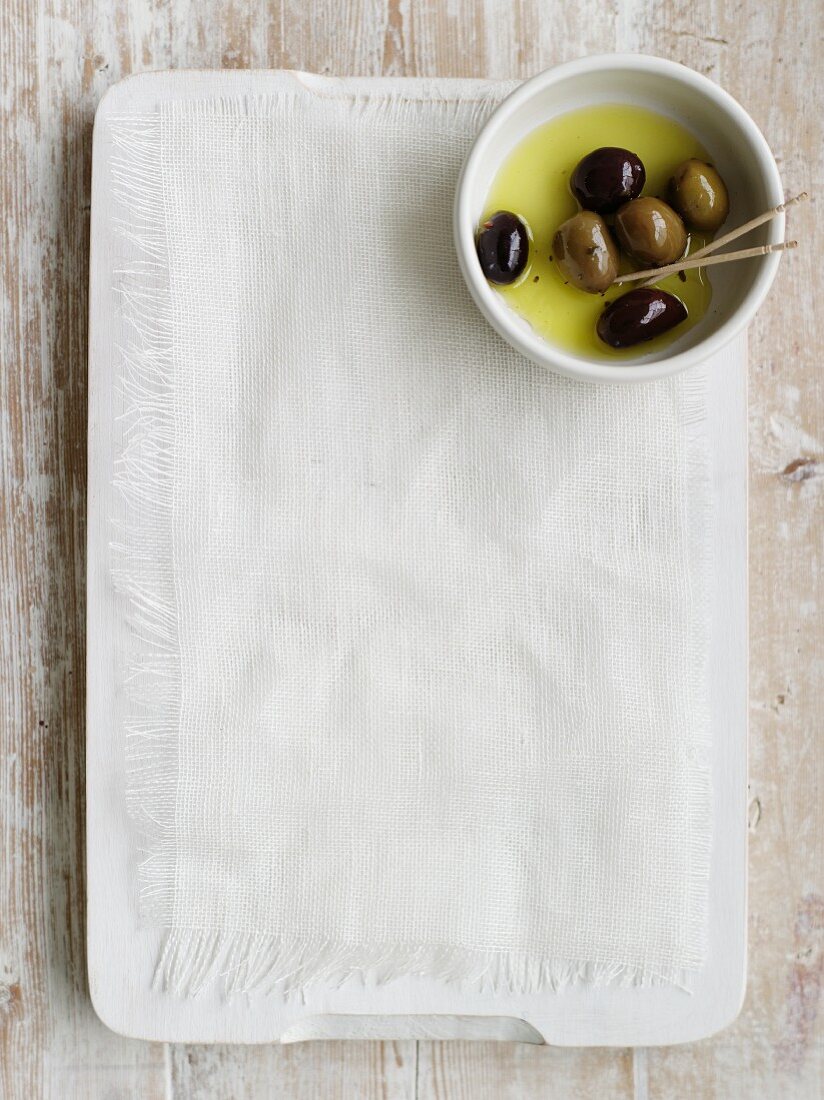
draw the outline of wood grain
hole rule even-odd
[[[642,50],[681,60],[724,84],[751,112],[776,150],[787,190],[821,194],[824,174],[821,0],[664,0],[417,0],[284,0],[280,3],[157,0],[2,0],[0,38],[3,293],[0,343],[0,617],[0,825],[0,1096],[13,1100],[46,1097],[385,1097],[482,1098],[596,1096],[819,1097],[822,1087],[824,1032],[820,1000],[824,978],[824,843],[819,715],[824,708],[820,594],[824,431],[820,341],[814,313],[824,289],[818,258],[824,245],[816,200],[793,214],[792,226],[803,247],[783,263],[778,282],[751,329],[751,850],[750,987],[737,1025],[705,1043],[633,1055],[614,1051],[555,1051],[498,1044],[318,1044],[292,1048],[169,1048],[120,1039],[96,1021],[87,997],[83,940],[83,658],[86,291],[90,137],[94,106],[107,86],[131,71],[171,67],[290,67],[349,74],[526,76],[560,60],[602,50]]]
[[[416,1051],[414,1042],[310,1042],[283,1046],[244,1047],[232,1046],[176,1046],[171,1048],[170,1095],[176,1097],[207,1097],[211,1100],[258,1100],[271,1097],[322,1100],[414,1100],[416,1083]]]

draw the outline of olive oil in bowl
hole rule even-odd
[[[510,153],[494,180],[486,201],[485,218],[501,210],[513,211],[528,224],[532,237],[529,262],[518,283],[496,288],[511,308],[528,321],[539,334],[566,351],[589,359],[618,360],[653,352],[673,342],[701,319],[710,304],[711,288],[707,274],[701,268],[668,277],[656,285],[679,298],[687,308],[688,318],[674,329],[638,347],[619,350],[607,346],[596,336],[596,323],[606,304],[628,291],[634,284],[611,288],[603,294],[588,294],[569,284],[552,258],[552,241],[557,228],[580,209],[569,187],[570,176],[580,159],[600,146],[620,146],[638,154],[646,170],[646,181],[642,194],[665,198],[667,183],[677,165],[689,158],[708,159],[706,151],[689,132],[673,120],[643,108],[623,105],[595,105],[556,117],[533,131]],[[703,246],[711,238],[692,232],[689,243],[690,253]],[[639,269],[624,257],[620,272]]]

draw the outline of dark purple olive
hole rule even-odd
[[[645,168],[638,155],[625,149],[616,147],[602,147],[591,152],[580,161],[573,172],[570,183],[573,194],[583,207],[601,214],[613,213],[623,204],[640,195],[646,180]]]
[[[651,288],[639,288],[630,291],[608,304],[601,314],[597,323],[597,334],[602,341],[614,348],[629,347],[648,340],[667,332],[685,320],[688,315],[686,307],[680,299],[662,290]]]
[[[479,260],[485,277],[492,283],[505,285],[515,282],[523,272],[527,263],[529,251],[529,236],[525,223],[518,217],[509,211],[499,211],[482,223],[476,234],[476,247]]]

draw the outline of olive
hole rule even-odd
[[[697,159],[688,159],[676,168],[669,183],[668,198],[687,224],[699,230],[714,232],[724,223],[729,211],[729,199],[727,189],[720,175],[714,167]]]
[[[683,256],[687,245],[688,237],[681,218],[668,204],[657,198],[643,197],[632,201],[621,207],[616,216],[615,229],[621,246],[634,258],[642,263],[660,266],[674,262]]]
[[[479,260],[484,274],[490,282],[503,285],[512,283],[518,279],[526,267],[529,251],[529,235],[525,223],[513,213],[506,211],[499,211],[483,222],[476,235],[476,247]]]
[[[628,150],[616,147],[602,147],[591,152],[580,161],[574,170],[570,182],[573,194],[583,207],[601,214],[613,213],[624,203],[640,195],[646,179],[645,169],[640,157]]]
[[[575,286],[590,293],[600,293],[609,287],[618,273],[619,253],[608,227],[598,214],[584,210],[564,222],[556,232],[553,243],[553,255],[566,278]]]
[[[649,340],[670,330],[687,318],[687,309],[680,299],[664,291],[652,288],[639,288],[630,291],[608,304],[601,314],[597,323],[597,334],[602,341],[615,348],[627,347]]]

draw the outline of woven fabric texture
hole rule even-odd
[[[278,990],[365,973],[382,982],[413,972],[505,990],[542,990],[571,982],[688,983],[703,960],[710,839],[705,668],[707,623],[704,534],[709,496],[701,372],[635,387],[576,384],[523,360],[490,329],[469,298],[454,256],[450,214],[457,174],[478,126],[507,89],[496,84],[431,83],[373,95],[295,89],[289,96],[176,104],[114,124],[125,257],[116,292],[126,334],[120,361],[123,435],[118,471],[125,506],[113,544],[115,574],[133,626],[129,670],[129,800],[142,847],[141,904],[144,919],[169,930],[157,980],[183,996],[218,980],[227,992]]]

